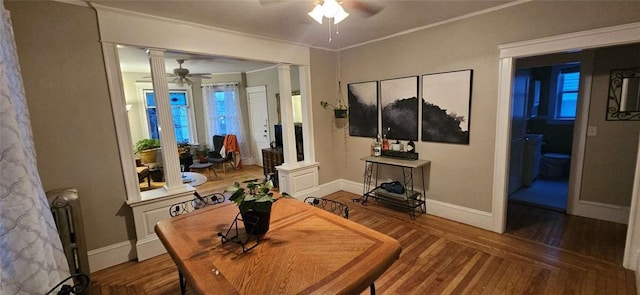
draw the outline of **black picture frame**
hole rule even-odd
[[[365,82],[349,83],[347,87],[347,91],[349,111],[349,136],[366,137],[375,137],[378,133],[378,81],[369,81]]]
[[[473,74],[472,69],[462,70],[422,75],[422,132],[421,140],[425,142],[437,142],[457,144],[469,144],[470,140],[470,117],[472,90]]]
[[[419,76],[410,76],[399,78],[389,79],[380,81],[380,105],[382,124],[382,136],[386,135],[389,140],[405,140],[418,141],[418,112],[419,102],[418,98]]]

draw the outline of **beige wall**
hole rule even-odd
[[[347,50],[341,52],[342,78],[343,84],[465,69],[474,69],[469,145],[418,142],[417,149],[421,158],[432,160],[428,181],[428,198],[479,210],[491,212],[492,202],[492,180],[495,143],[498,64],[498,45],[597,28],[640,21],[640,2],[550,1],[534,1],[493,12]],[[361,138],[347,138],[348,157],[338,165],[343,165],[341,177],[349,180],[361,182],[362,164],[358,157],[369,153],[370,140]]]
[[[588,125],[597,127],[597,136],[588,136],[586,143],[582,186],[580,199],[590,201],[622,206],[630,206],[636,160],[638,149],[638,138],[640,131],[640,121],[606,121],[607,102],[610,70],[640,67],[640,45],[628,45],[595,50],[593,77]]]
[[[6,8],[10,10],[34,136],[39,171],[45,190],[67,187],[77,187],[84,217],[88,248],[93,249],[136,238],[130,206],[125,204],[125,191],[104,65],[94,11],[88,8],[54,2],[21,2],[5,1]]]
[[[314,131],[315,151],[316,161],[320,163],[319,172],[319,183],[322,184],[342,178],[344,174],[342,170],[345,157],[345,138],[348,134],[348,131],[344,124],[344,119],[336,121],[331,111],[323,109],[320,105],[320,101],[335,100],[337,93],[337,82],[336,69],[338,58],[338,53],[316,49],[311,49],[311,89],[313,90],[311,103],[314,127]]]
[[[33,129],[40,172],[45,190],[75,185],[79,189],[87,231],[89,250],[136,238],[130,208],[124,203],[125,191],[98,32],[95,12],[89,8],[55,2],[5,1],[5,6],[11,11]],[[429,198],[490,212],[497,89],[497,45],[506,43],[620,24],[640,21],[640,2],[533,2],[351,49],[341,52],[342,84],[469,68],[475,69],[471,115],[471,145],[456,145],[429,143],[417,143],[421,157],[433,160],[429,180]],[[320,163],[320,184],[341,178],[361,182],[362,168],[361,156],[369,153],[370,139],[347,137],[344,123],[334,120],[330,112],[319,107],[319,100],[334,100],[337,92],[336,77],[337,53],[311,48],[311,74],[316,158]],[[254,73],[247,74],[247,85],[277,85],[277,69],[274,82],[259,82]],[[275,97],[275,88],[268,95],[270,99]],[[270,117],[274,111],[270,105]]]

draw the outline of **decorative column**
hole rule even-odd
[[[300,89],[302,100],[302,106],[304,157],[304,162],[298,162],[296,154],[294,125],[293,120],[293,111],[291,97],[291,88],[290,65],[281,65],[279,68],[279,73],[281,100],[281,113],[283,130],[284,160],[284,164],[275,168],[278,170],[279,186],[280,192],[285,192],[297,198],[303,199],[306,196],[315,194],[319,191],[318,184],[318,164],[315,160],[313,133],[313,124],[311,108],[310,70],[309,66],[300,66]]]
[[[173,122],[169,100],[169,92],[163,51],[158,49],[147,49],[149,57],[156,108],[158,123],[159,134],[162,150],[163,167],[165,176],[165,188],[168,194],[185,191],[186,189],[182,181],[176,141],[173,126]]]
[[[312,100],[311,91],[310,66],[299,66],[299,71],[300,91],[302,99],[301,104],[302,109],[303,133],[304,159],[305,163],[311,163],[315,162],[315,148],[313,132]]]
[[[295,141],[295,136],[293,116],[292,95],[290,72],[290,64],[281,64],[278,66],[280,98],[281,117],[283,142],[283,147],[284,165],[288,165],[296,163],[297,159]]]

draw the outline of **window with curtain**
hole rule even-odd
[[[220,84],[202,85],[206,117],[207,140],[209,145],[213,147],[213,135],[221,135],[232,134],[236,135],[241,150],[241,154],[248,155],[250,154],[245,143],[244,124],[241,114],[239,99],[239,91],[237,83],[224,83]]]
[[[187,91],[177,90],[171,90],[169,93],[169,98],[176,140],[179,143],[188,142],[192,142],[191,133],[192,135],[191,124],[189,118],[189,110],[188,95]],[[148,124],[150,137],[154,139],[159,139],[158,124],[156,109],[156,105],[153,90],[145,90],[144,95],[146,104],[147,122]]]

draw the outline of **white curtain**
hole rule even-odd
[[[205,102],[205,121],[207,133],[207,142],[213,149],[213,135],[221,135],[232,134],[236,135],[240,149],[241,155],[248,155],[250,154],[246,140],[244,122],[242,118],[242,113],[239,102],[239,91],[237,83],[226,83],[224,84],[204,85],[202,89]]]
[[[44,294],[69,275],[68,267],[52,215],[38,174],[31,128],[13,34],[8,11],[4,7],[4,3],[0,0],[0,12],[2,20],[0,22],[0,284],[0,294]]]

